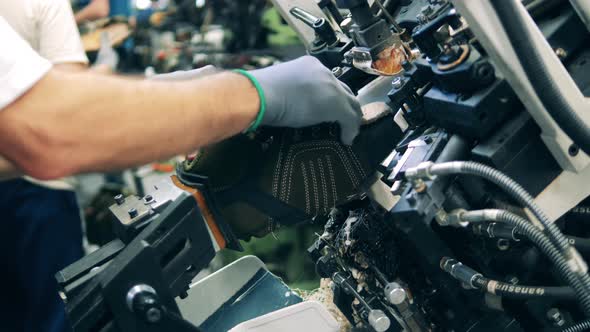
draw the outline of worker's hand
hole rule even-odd
[[[252,71],[251,74],[257,79],[263,90],[266,98],[266,112],[261,125],[296,128],[305,127],[325,122],[336,122],[340,125],[342,142],[350,145],[358,134],[361,123],[362,115],[359,103],[349,88],[338,80],[329,69],[322,65],[315,57],[305,56],[292,61],[262,69]]]

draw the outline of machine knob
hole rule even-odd
[[[394,282],[390,282],[392,283],[387,284],[385,288],[385,296],[390,303],[396,305],[398,305],[402,303],[406,300],[406,292],[403,287],[401,287],[398,283]]]
[[[377,332],[384,332],[388,330],[391,324],[390,320],[385,314],[382,310],[371,310],[368,316],[368,319],[369,323],[373,329]]]

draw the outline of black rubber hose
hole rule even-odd
[[[562,287],[530,286],[511,284],[489,279],[479,276],[474,279],[473,284],[478,288],[489,293],[503,297],[513,299],[551,298],[558,300],[576,300],[576,295],[574,289],[566,286]]]
[[[562,277],[576,292],[586,316],[590,316],[590,294],[584,283],[578,278],[579,276],[571,270],[565,258],[560,253],[543,232],[541,231],[527,220],[513,213],[506,211],[502,211],[498,217],[499,221],[507,222],[517,227],[520,232],[534,243],[549,259],[555,266]]]
[[[447,162],[449,163],[433,164],[427,168],[426,174],[430,177],[434,175],[444,175],[461,174],[474,175],[485,179],[497,185],[523,206],[528,208],[544,227],[549,239],[568,262],[573,260],[578,270],[572,269],[569,263],[566,267],[569,271],[578,276],[583,286],[586,295],[590,294],[590,277],[587,272],[587,268],[586,263],[576,249],[570,245],[569,241],[554,223],[549,220],[541,208],[534,202],[534,198],[519,184],[503,173],[493,168],[483,164],[472,162]],[[585,313],[590,317],[590,310]]]
[[[576,292],[582,308],[587,316],[590,316],[590,294],[578,277],[570,268],[566,260],[543,232],[536,227],[527,220],[511,212],[500,210],[488,210],[491,211],[497,211],[497,213],[488,213],[487,215],[482,211],[477,211],[465,212],[461,214],[461,219],[470,222],[478,222],[485,221],[486,218],[491,218],[493,221],[504,222],[516,227],[518,231],[536,245],[549,259],[555,266],[559,274]]]
[[[503,26],[523,68],[537,95],[540,99],[544,107],[558,125],[585,153],[590,155],[590,129],[581,117],[577,115],[576,111],[567,101],[561,92],[557,83],[552,80],[548,70],[542,60],[542,56],[537,48],[532,35],[527,27],[525,17],[521,16],[519,6],[523,6],[516,0],[490,0]]]
[[[585,320],[577,323],[561,331],[564,332],[579,332],[586,331],[590,330],[590,318],[589,320]]]
[[[575,248],[571,246],[567,238],[553,222],[547,217],[542,209],[535,203],[534,199],[522,186],[505,174],[493,168],[483,164],[472,162],[459,162],[459,172],[465,174],[474,175],[482,177],[491,182],[496,184],[521,204],[529,209],[544,227],[551,241],[564,256],[568,261],[573,259],[577,262],[582,261],[585,266],[586,263]],[[579,270],[574,272],[578,275],[588,294],[590,294],[590,277],[586,271]],[[434,175],[434,170],[438,165],[434,164],[431,171]],[[455,165],[455,162],[442,164],[442,165]],[[580,270],[584,267],[578,266]],[[451,166],[452,169],[457,167]]]
[[[551,240],[563,253],[567,253],[571,247],[567,239],[555,224],[551,222],[540,207],[534,202],[534,198],[519,184],[503,173],[489,166],[483,164],[472,162],[447,162],[449,163],[433,164],[429,171],[431,175],[444,175],[461,174],[474,175],[485,179],[497,185],[523,206],[528,208],[543,225],[546,229]]]

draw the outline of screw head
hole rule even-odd
[[[145,202],[148,203],[152,202],[153,200],[153,196],[149,195],[146,195],[144,198]]]
[[[343,69],[340,67],[335,67],[332,69],[332,73],[337,77],[341,76],[343,73]]]
[[[129,209],[128,213],[131,218],[133,218],[137,217],[138,213],[137,209],[136,208],[132,208],[130,209]]]
[[[510,247],[510,241],[506,239],[499,239],[497,242],[497,248],[502,251],[505,251],[509,249]]]
[[[567,52],[562,48],[557,48],[556,50],[555,48],[555,53],[561,61],[567,57]]]
[[[114,199],[117,205],[122,205],[125,201],[125,197],[121,194],[114,196]]]
[[[579,152],[579,147],[577,145],[573,144],[568,148],[568,154],[573,157],[577,156]]]
[[[403,85],[404,81],[403,81],[402,77],[395,77],[393,81],[392,82],[392,86],[397,89],[400,89]]]

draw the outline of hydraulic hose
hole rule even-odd
[[[516,299],[547,298],[562,300],[576,300],[576,295],[574,289],[570,287],[557,287],[535,286],[516,285],[493,280],[478,276],[474,280],[474,284],[479,288],[492,294],[507,298]]]
[[[503,210],[494,210],[490,209],[476,211],[460,212],[458,216],[460,220],[470,222],[475,222],[494,221],[507,223],[517,228],[518,232],[527,238],[537,246],[549,259],[555,266],[559,274],[576,292],[581,305],[587,316],[590,316],[590,295],[587,289],[575,273],[569,268],[568,263],[545,234],[527,220],[513,213]]]
[[[541,223],[545,229],[551,241],[564,256],[571,270],[578,275],[587,292],[590,292],[590,277],[587,272],[588,266],[580,254],[569,242],[567,238],[551,220],[549,220],[541,208],[534,202],[534,198],[519,184],[503,173],[493,168],[483,164],[472,162],[449,162],[451,163],[431,164],[428,174],[435,175],[466,174],[481,177],[497,185],[522,205],[528,208]]]
[[[430,177],[440,175],[449,175],[460,174],[477,176],[485,179],[497,185],[523,206],[529,209],[546,230],[550,239],[561,252],[565,255],[568,260],[574,259],[585,275],[587,267],[576,250],[570,244],[566,238],[555,224],[551,222],[540,207],[534,202],[534,198],[519,184],[503,173],[489,166],[474,162],[448,162],[438,164],[424,163],[416,168],[406,171],[406,177]],[[589,277],[588,289],[590,290],[590,279]]]
[[[406,171],[406,178],[419,177],[429,177],[461,174],[478,176],[487,180],[497,185],[519,203],[530,210],[546,229],[551,240],[562,252],[567,253],[571,248],[567,239],[556,226],[548,218],[539,206],[534,202],[534,198],[519,184],[503,173],[493,168],[486,165],[474,162],[458,162],[433,163],[424,163],[417,167]]]
[[[576,298],[576,292],[570,287],[556,287],[534,286],[528,286],[511,284],[487,278],[480,273],[452,258],[444,257],[441,261],[441,268],[452,276],[466,285],[494,295],[498,295],[506,298],[517,299],[550,298],[561,300],[571,300]]]
[[[472,162],[462,162],[459,161],[436,164],[429,162],[423,163],[416,167],[407,170],[405,174],[407,179],[412,180],[423,178],[433,178],[439,176],[461,174],[478,176],[487,180],[497,185],[523,206],[528,208],[544,227],[550,241],[555,247],[558,256],[565,260],[565,265],[561,265],[558,269],[563,272],[568,271],[566,280],[577,292],[582,291],[580,295],[580,299],[586,315],[590,318],[590,277],[587,272],[588,266],[576,249],[571,246],[567,238],[561,232],[558,227],[549,220],[542,210],[534,201],[533,197],[519,184],[503,173],[493,168],[483,164]],[[538,230],[535,226],[527,222],[533,229]],[[581,282],[582,288],[578,283]]]
[[[590,319],[589,319],[577,323],[561,331],[564,332],[579,332],[586,331],[590,330]]]
[[[490,0],[506,32],[511,44],[518,56],[525,73],[538,97],[547,111],[557,124],[585,153],[590,155],[590,129],[583,119],[579,117],[572,105],[568,102],[560,91],[558,84],[552,78],[544,63],[541,55],[534,42],[534,38],[527,27],[526,20],[522,15],[519,6],[523,6],[516,0]]]

